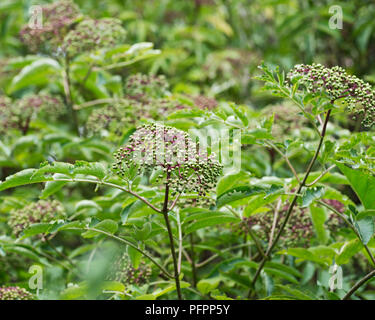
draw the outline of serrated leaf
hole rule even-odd
[[[340,250],[340,253],[336,256],[335,260],[338,265],[340,265],[348,263],[353,256],[360,251],[363,247],[363,246],[359,239],[356,239],[346,242]]]
[[[8,89],[8,95],[16,91],[24,88],[31,85],[41,85],[46,84],[51,80],[51,76],[61,75],[61,67],[57,61],[53,59],[49,58],[41,58],[24,67],[12,80]]]
[[[240,221],[240,219],[236,217],[228,215],[224,215],[210,217],[208,214],[206,218],[201,219],[198,221],[192,223],[185,229],[184,233],[187,234],[203,228],[211,226],[215,226],[221,224],[232,222]]]
[[[47,177],[43,174],[38,171],[38,169],[25,169],[13,175],[7,177],[6,180],[0,183],[0,191],[19,186],[24,185],[43,182],[50,181],[52,180],[52,177]]]
[[[329,233],[325,226],[325,222],[327,218],[327,215],[325,209],[320,207],[312,206],[311,204],[310,209],[311,217],[313,224],[317,237],[322,244],[326,244],[328,240],[329,236]]]
[[[240,186],[228,190],[219,196],[216,201],[217,207],[221,207],[229,203],[255,195],[262,193],[265,193],[265,188],[260,187],[256,186]]]
[[[108,233],[113,234],[117,231],[118,227],[118,225],[115,221],[108,219],[107,219],[100,222],[93,227],[94,228],[99,230],[104,231]],[[88,230],[82,234],[82,237],[87,238],[91,238],[102,234],[102,233],[92,230]]]
[[[55,193],[61,189],[67,182],[63,181],[48,181],[45,185],[45,186],[40,196],[40,199],[45,199],[49,197],[51,195]],[[69,176],[64,175],[60,174],[54,174],[52,178],[55,179],[69,179]]]
[[[348,179],[352,188],[358,196],[362,203],[365,209],[369,210],[371,209],[375,209],[375,177],[360,170],[352,169],[348,167],[341,163],[336,163],[338,167],[342,172]]]
[[[363,244],[367,245],[368,243],[371,239],[374,234],[375,230],[375,227],[373,217],[364,217],[366,218],[358,219],[356,220],[356,224],[355,226],[361,237]]]
[[[315,200],[321,198],[324,194],[324,187],[320,186],[319,187],[307,188],[303,194],[301,198],[302,205],[300,206],[303,208],[310,206],[311,203]]]

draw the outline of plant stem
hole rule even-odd
[[[193,237],[193,233],[190,233],[189,237],[190,239],[190,245],[191,257],[192,273],[193,283],[193,287],[196,288],[197,281],[197,277],[195,261],[194,241]]]
[[[279,153],[281,157],[283,157],[285,161],[289,167],[296,179],[299,184],[300,182],[300,180],[295,169],[291,163],[287,155],[282,152],[275,144],[270,141],[266,141],[266,145],[267,144],[272,148],[273,148]]]
[[[79,126],[77,114],[73,107],[73,102],[71,90],[70,73],[69,60],[68,55],[65,59],[65,66],[63,74],[63,84],[65,96],[66,104],[68,111],[68,112],[72,118],[72,124],[73,128],[79,136]]]
[[[314,181],[308,184],[305,185],[308,187],[312,186],[316,183],[322,178],[332,169],[337,165],[333,165],[331,166],[327,169],[322,172]]]
[[[114,183],[105,182],[100,180],[84,179],[79,179],[73,178],[71,179],[54,179],[50,181],[54,181],[75,182],[82,182],[91,183],[108,186],[111,187],[116,188],[123,191],[128,193],[134,196],[146,204],[155,211],[161,214],[161,210],[157,208],[153,205],[146,199],[139,195],[133,191],[127,189],[119,185],[113,184]]]
[[[176,289],[179,301],[180,300],[184,299],[182,297],[179,278],[178,265],[175,249],[173,235],[168,215],[169,210],[168,209],[169,187],[169,182],[170,174],[168,171],[167,176],[167,181],[165,191],[164,205],[163,206],[162,213],[164,217],[169,237],[171,253],[173,261],[174,271],[174,276],[176,285]]]
[[[284,220],[274,240],[267,250],[264,257],[259,266],[255,274],[251,284],[251,287],[248,293],[248,298],[250,298],[254,288],[257,280],[267,260],[269,259],[273,249],[276,245],[279,239],[287,224],[292,212],[295,205],[297,201],[298,195],[295,195],[292,201],[289,206]],[[310,162],[306,171],[305,175],[296,192],[296,194],[300,194],[306,182],[314,164],[317,159],[321,149],[325,135],[328,122],[330,117],[331,109],[327,111],[325,120],[322,129],[318,146],[313,157]]]
[[[146,252],[139,248],[131,242],[119,237],[107,232],[106,231],[94,228],[93,228],[88,227],[84,229],[88,231],[93,231],[108,236],[108,237],[123,243],[133,248],[137,251],[139,252],[146,257],[158,267],[167,277],[172,278],[174,277],[162,266],[157,262],[156,262],[154,258]],[[75,230],[81,230],[83,229],[73,227],[68,229]]]
[[[248,232],[248,233],[256,246],[258,251],[262,256],[263,257],[265,256],[264,249],[263,251],[262,246],[257,237],[252,230],[250,226],[246,224],[246,228]],[[234,210],[228,206],[225,207],[232,212],[235,216],[241,219],[241,216]]]
[[[355,292],[356,291],[364,284],[370,279],[375,276],[375,270],[373,270],[357,282],[349,291],[342,299],[343,300],[348,300]]]

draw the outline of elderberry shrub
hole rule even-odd
[[[215,159],[213,154],[209,155],[199,149],[199,144],[194,142],[187,133],[168,126],[153,123],[144,125],[138,128],[129,139],[129,143],[124,147],[121,147],[114,155],[116,161],[113,165],[113,170],[120,176],[126,179],[129,175],[130,170],[136,168],[139,174],[151,171],[156,171],[161,170],[156,179],[157,183],[163,180],[164,184],[169,186],[172,196],[178,193],[187,193],[192,192],[197,194],[198,198],[203,197],[210,193],[215,186],[217,178],[221,175],[222,169],[222,165]]]
[[[152,271],[151,267],[144,262],[146,261],[141,260],[138,266],[134,267],[132,264],[128,254],[127,253],[123,253],[116,258],[109,276],[107,280],[114,281],[122,282],[125,286],[134,285],[140,286],[148,282],[149,278],[151,277]]]
[[[126,37],[126,32],[123,28],[120,20],[113,18],[105,18],[97,20],[89,19],[84,20],[77,25],[75,29],[69,32],[64,39],[63,47],[69,56],[74,56],[83,52],[87,52],[105,48],[109,48],[122,43]]]
[[[64,112],[64,108],[62,100],[58,97],[42,93],[40,94],[32,94],[13,101],[9,98],[4,96],[0,98],[0,133],[5,135],[8,134],[10,129],[15,129],[20,131],[24,134],[26,134],[29,128],[30,123],[35,117],[49,119],[47,120],[55,119]]]
[[[122,98],[118,99],[107,105],[93,111],[88,119],[87,125],[88,131],[92,134],[110,135],[115,141],[124,134],[124,128],[130,125],[135,127],[139,125],[142,120],[165,120],[169,114],[177,109],[186,108],[179,101],[169,97],[169,85],[164,76],[157,76],[141,74],[129,76],[125,83],[125,94]]]
[[[78,18],[79,18],[80,14],[78,7],[71,0],[64,0],[42,6],[42,26],[37,28],[32,28],[28,25],[26,25],[21,29],[20,34],[21,41],[27,46],[31,52],[42,51],[48,52],[52,50],[56,50],[63,42],[64,37]]]
[[[0,287],[0,300],[35,300],[35,296],[31,293],[26,290],[26,289],[18,287],[19,286],[10,286],[6,287]]]
[[[65,216],[65,211],[62,205],[59,201],[53,200],[39,200],[38,202],[32,203],[28,205],[21,209],[12,210],[8,221],[9,226],[12,228],[13,233],[17,238],[21,233],[21,232],[27,228],[31,225],[35,223],[49,223],[56,220],[63,219]]]
[[[278,245],[280,247],[296,247],[300,246],[305,247],[309,247],[315,235],[315,231],[309,210],[309,208],[305,208],[295,207],[283,233],[280,238]],[[273,226],[275,225],[275,235],[284,219],[290,203],[286,203],[279,211],[276,219],[273,211],[252,215],[249,217],[243,218],[235,230],[238,232],[247,234],[250,228],[255,231],[258,237],[262,240],[268,243],[270,240]],[[338,231],[340,226],[343,226],[343,221],[336,215],[329,212],[325,223],[328,230],[334,232]],[[332,206],[341,213],[344,211],[345,207],[342,203],[336,200],[324,199],[323,201]]]
[[[320,64],[305,65],[301,64],[295,66],[288,74],[288,79],[292,82],[296,80],[307,88],[308,91],[317,96],[326,95],[331,102],[341,99],[350,112],[363,117],[362,124],[366,127],[371,127],[375,120],[375,93],[371,86],[367,83],[353,75],[348,74],[344,69],[338,66],[328,68]]]
[[[126,95],[131,99],[141,102],[148,103],[152,99],[159,98],[163,98],[169,94],[169,84],[166,79],[164,75],[149,75],[138,73],[128,77],[125,82],[125,87]]]

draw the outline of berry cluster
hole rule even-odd
[[[296,76],[300,83],[303,84],[312,94],[325,94],[331,102],[342,99],[343,103],[347,106],[348,110],[356,115],[360,115],[364,118],[362,122],[364,126],[368,127],[372,126],[375,120],[375,93],[370,85],[357,77],[349,74],[342,68],[337,66],[330,68],[325,67],[320,64],[314,64],[310,65],[297,65],[288,73],[288,78],[291,82]]]
[[[128,145],[119,149],[115,154],[116,161],[113,165],[113,170],[120,176],[126,177],[128,170],[137,166],[139,174],[154,170],[160,172],[156,180],[158,182],[163,179],[165,184],[170,187],[172,195],[184,192],[191,192],[198,193],[198,196],[204,196],[214,188],[217,179],[221,174],[222,166],[219,162],[215,160],[213,155],[208,155],[199,149],[199,143],[194,143],[187,133],[174,128],[153,123],[139,127],[130,138]]]
[[[64,218],[65,214],[65,211],[61,203],[55,200],[51,201],[41,200],[35,203],[32,203],[24,207],[24,208],[11,211],[9,220],[8,221],[9,226],[12,228],[14,235],[18,237],[23,230],[27,228],[31,225],[35,223],[48,223],[52,221]]]
[[[69,32],[64,39],[63,47],[70,56],[74,56],[83,52],[93,51],[107,47],[112,47],[123,42],[126,36],[126,32],[123,28],[120,20],[113,18],[104,18],[99,20],[89,19],[84,20],[77,25],[75,29]]]
[[[69,29],[79,16],[79,8],[70,0],[64,0],[42,6],[42,28],[32,28],[28,25],[25,25],[20,32],[21,41],[26,44],[30,51],[35,52],[42,49],[46,51],[56,50],[58,46],[62,44],[64,37],[69,30]]]
[[[142,103],[148,103],[152,99],[163,98],[168,95],[169,84],[166,80],[165,76],[161,75],[157,76],[153,75],[149,75],[138,73],[127,78],[125,85],[126,96],[130,99],[138,101]]]
[[[218,102],[213,98],[208,97],[201,95],[196,96],[192,97],[192,99],[194,103],[194,105],[200,109],[205,110],[211,110],[215,109],[218,105]]]
[[[301,246],[308,247],[312,238],[314,237],[315,233],[309,210],[308,208],[303,208],[295,207],[280,239],[278,246],[285,247],[293,246],[291,247]],[[239,226],[240,233],[248,233],[248,228],[252,228],[260,239],[264,241],[269,242],[273,224],[274,224],[274,215],[272,211],[264,213],[256,214],[246,218],[243,218]],[[339,227],[343,223],[340,218],[333,214],[329,213],[325,223],[328,229],[332,231],[337,231]],[[276,223],[275,234],[283,222],[289,206],[289,204],[285,204],[278,213],[278,217]],[[327,200],[324,202],[332,204],[334,201],[336,206],[341,208],[345,205],[336,200]]]
[[[152,273],[152,268],[142,260],[137,268],[134,268],[132,265],[128,254],[124,253],[118,258],[116,260],[113,266],[111,274],[109,277],[109,281],[117,281],[122,283],[125,285],[136,285],[140,286],[147,283]]]
[[[12,101],[7,97],[0,97],[0,133],[6,134],[9,129],[17,129],[25,134],[29,127],[30,121],[38,115],[38,117],[42,117],[43,113],[47,116],[49,120],[52,118],[56,118],[64,109],[62,100],[60,98],[51,96],[47,94],[32,94],[34,95],[29,95],[17,100]]]
[[[164,76],[156,76],[141,74],[136,74],[128,78],[125,84],[125,94],[123,98],[119,99],[115,102],[99,109],[94,110],[91,114],[88,120],[88,130],[94,134],[101,133],[103,129],[113,134],[117,137],[122,136],[125,124],[130,124],[134,126],[138,126],[142,119],[165,120],[168,114],[172,111],[183,108],[178,101],[171,99],[167,97],[169,85]]]
[[[0,287],[0,300],[34,300],[35,298],[33,294],[29,292],[25,289],[17,286],[10,286],[8,287]]]

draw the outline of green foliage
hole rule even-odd
[[[42,1],[43,23],[41,28],[32,28],[28,14],[32,1],[13,0],[0,2],[0,299],[92,299],[151,300],[176,298],[226,300],[234,299],[295,300],[338,299],[375,299],[372,278],[347,296],[350,288],[375,267],[375,179],[374,106],[374,4],[361,1],[336,1],[343,11],[343,30],[329,28],[331,1],[263,1],[259,0],[171,1]],[[27,288],[32,264],[43,268],[43,290]],[[342,288],[333,287],[333,281],[342,271]]]

